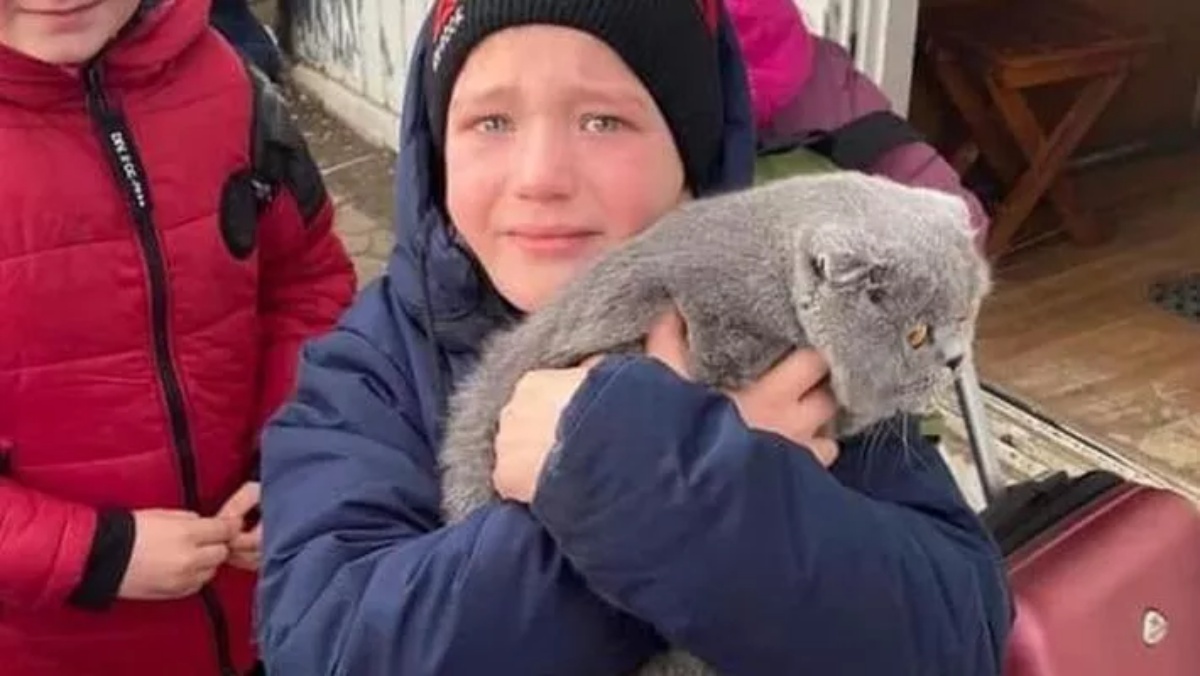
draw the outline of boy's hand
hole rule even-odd
[[[227,521],[215,518],[202,518],[195,513],[177,510],[150,509],[134,511],[135,536],[133,549],[129,564],[118,590],[118,598],[144,600],[166,600],[183,598],[195,593],[214,576],[217,569],[229,556],[228,544],[235,534]]]
[[[585,378],[589,370],[599,360],[594,358],[575,368],[531,371],[523,376],[516,386],[512,398],[502,410],[495,442],[496,462],[492,477],[494,488],[501,497],[524,503],[532,501],[544,465],[555,440],[556,431],[561,414]]]
[[[261,522],[247,518],[259,507],[261,486],[259,482],[252,481],[246,483],[230,497],[218,513],[216,517],[228,521],[234,535],[230,543],[230,555],[227,563],[232,566],[253,572],[258,569],[260,558],[261,532]]]
[[[757,380],[738,391],[728,393],[748,427],[778,434],[810,450],[823,466],[828,467],[838,458],[838,444],[825,433],[833,421],[837,408],[827,383],[828,366],[816,350],[797,350],[788,355]],[[646,342],[646,352],[668,365],[682,377],[690,377],[686,369],[688,350],[685,324],[677,312],[670,312],[658,321],[649,332]]]
[[[836,461],[839,451],[837,442],[828,434],[837,412],[837,404],[827,384],[828,365],[816,350],[807,349],[793,351],[757,380],[731,396],[743,418],[750,427],[775,433],[809,449],[823,466],[829,467]]]

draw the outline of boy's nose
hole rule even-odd
[[[536,200],[559,199],[570,195],[574,185],[574,170],[568,139],[552,130],[535,128],[525,132],[517,148],[516,175],[516,187],[521,197]]]

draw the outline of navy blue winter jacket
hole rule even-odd
[[[441,522],[435,453],[447,392],[475,361],[481,339],[511,318],[448,235],[436,200],[422,89],[416,74],[407,85],[397,186],[398,243],[385,277],[368,287],[334,332],[306,347],[296,394],[265,432],[262,451],[264,558],[259,595],[260,647],[270,673],[291,676],[616,676],[629,673],[670,642],[700,657],[724,674],[764,676],[995,676],[1011,617],[998,551],[959,493],[939,455],[911,429],[866,443],[849,440],[831,471],[780,437],[747,429],[726,397],[680,379],[650,359],[612,356],[595,368],[563,415],[560,446],[550,461],[532,507],[499,503],[450,528]],[[726,20],[722,40],[727,106],[725,153],[708,191],[747,186],[751,180],[754,142],[745,76]]]

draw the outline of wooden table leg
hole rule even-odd
[[[978,94],[972,83],[972,79],[954,56],[934,48],[929,55],[938,80],[951,103],[957,110],[967,128],[972,141],[977,146],[980,153],[998,174],[1001,181],[1007,184],[1013,183],[1019,178],[1024,165],[1020,158],[1012,149],[1009,141],[992,119],[990,108],[985,98]]]
[[[952,168],[960,176],[964,176],[980,157],[981,153],[978,145],[973,141],[968,141],[955,150],[949,160]]]
[[[1039,149],[1048,143],[1036,117],[1021,91],[999,85],[993,78],[987,78],[987,86],[996,108],[1018,144],[1027,161],[1032,162]],[[1096,244],[1103,240],[1103,234],[1097,224],[1089,216],[1080,204],[1072,182],[1066,176],[1058,176],[1052,185],[1049,197],[1061,217],[1063,226],[1077,243],[1088,245]]]
[[[1040,145],[1030,162],[1030,168],[1022,175],[997,211],[989,233],[988,252],[994,258],[1003,254],[1013,236],[1047,190],[1058,178],[1064,165],[1124,81],[1127,73],[1123,71],[1091,81],[1085,88],[1044,143]]]

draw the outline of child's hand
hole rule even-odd
[[[495,443],[496,465],[493,474],[493,485],[501,497],[525,503],[531,502],[544,464],[555,439],[558,422],[564,409],[598,358],[592,358],[578,368],[532,371],[521,378],[509,402],[502,411]],[[749,427],[778,434],[810,450],[822,465],[829,467],[838,457],[838,445],[825,433],[836,415],[836,403],[827,385],[828,366],[816,350],[798,350],[785,358],[757,381],[730,396]],[[645,345],[646,354],[658,359],[687,379],[688,347],[684,322],[676,311],[664,316],[649,332]]]
[[[261,522],[247,518],[256,511],[260,501],[260,483],[252,481],[246,483],[230,497],[218,512],[217,517],[228,521],[235,535],[230,543],[229,565],[253,572],[257,570],[260,562]]]
[[[827,384],[828,365],[816,350],[795,350],[756,381],[731,395],[740,413],[750,427],[775,433],[809,449],[823,466],[828,467],[836,461],[839,451],[837,442],[828,435],[837,411],[836,402]]]
[[[166,600],[183,598],[195,593],[214,576],[217,569],[229,556],[228,544],[235,533],[226,520],[215,518],[202,518],[195,513],[177,510],[150,509],[134,511],[135,539],[131,558],[118,591],[118,598],[145,600]]]
[[[757,381],[736,392],[729,393],[748,427],[778,434],[811,450],[821,464],[828,468],[838,458],[838,444],[825,433],[832,423],[836,412],[836,403],[827,385],[828,366],[816,350],[797,350],[783,359]],[[669,366],[682,377],[689,378],[686,368],[688,351],[685,323],[676,311],[664,316],[649,332],[646,342],[646,352]]]
[[[501,412],[499,428],[495,440],[496,463],[493,473],[493,485],[499,495],[504,498],[524,503],[532,501],[541,472],[549,452],[555,441],[556,430],[563,410],[582,383],[595,360],[588,360],[582,367],[563,369],[531,371],[519,381],[510,400]]]

